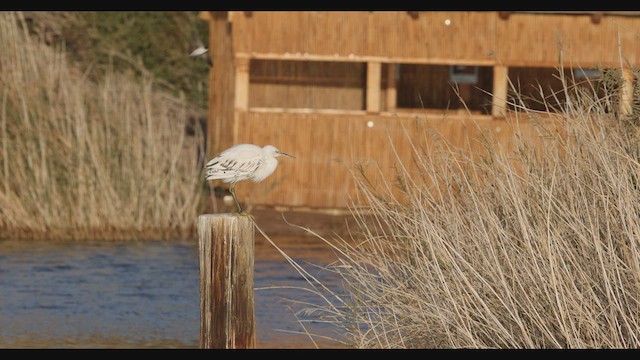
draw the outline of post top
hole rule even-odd
[[[198,222],[213,222],[222,221],[226,222],[231,221],[236,221],[245,222],[243,221],[252,222],[253,220],[253,216],[247,214],[229,213],[216,213],[212,214],[202,214],[198,216]]]

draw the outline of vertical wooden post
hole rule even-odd
[[[232,24],[229,19],[232,12],[212,11],[208,14],[211,19],[209,23],[209,54],[213,64],[210,68],[209,89],[209,116],[207,128],[207,151],[210,159],[234,143],[233,136],[234,121],[235,77],[235,70],[233,44],[233,37]]]
[[[200,337],[200,348],[237,349],[255,348],[255,323],[253,282],[254,278],[254,229],[253,222],[249,217],[229,214],[207,214],[198,216],[199,255],[200,269],[200,304],[201,308]]]
[[[508,78],[508,66],[496,65],[493,69],[493,85],[492,116],[504,116],[506,112],[507,108],[507,100]]]
[[[248,111],[249,105],[249,83],[250,59],[246,58],[237,58],[236,56],[234,63],[235,69],[235,83],[234,104],[233,121],[232,144],[236,144],[238,140],[239,114],[237,113]]]
[[[381,86],[381,62],[367,62],[367,72],[366,95],[366,112],[379,112],[381,107],[380,108]]]
[[[244,111],[248,110],[249,100],[249,69],[250,59],[244,58],[235,58],[235,109]]]
[[[620,113],[624,115],[630,115],[632,112],[633,103],[634,81],[634,76],[631,70],[627,68],[624,68],[622,73],[623,81],[621,89],[620,100]]]
[[[397,85],[396,87],[397,78],[396,74],[397,64],[391,63],[387,63],[387,78],[386,99],[386,103],[387,111],[392,111],[396,110],[397,104]]]

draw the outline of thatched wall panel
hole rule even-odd
[[[560,48],[563,52],[564,61],[589,66],[600,64],[611,66],[619,64],[618,39],[622,45],[623,58],[636,65],[640,55],[639,18],[607,15],[598,23],[593,23],[589,14],[573,15],[515,13],[505,20],[501,19],[496,12],[419,12],[416,19],[405,11],[384,11],[380,12],[356,11],[323,12],[319,11],[277,12],[234,12],[233,20],[234,34],[234,51],[238,53],[285,54],[304,54],[347,57],[353,56],[374,56],[421,61],[426,59],[447,61],[456,60],[487,62],[492,61],[508,65],[555,66],[560,60]]]

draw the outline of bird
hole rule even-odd
[[[213,66],[212,59],[209,53],[209,48],[205,47],[203,42],[201,38],[196,25],[194,23],[192,30],[192,38],[195,48],[189,55],[191,57],[195,59],[200,58],[205,59],[209,66]]]
[[[272,174],[276,169],[278,165],[278,161],[275,157],[283,156],[295,159],[295,156],[283,152],[271,145],[267,145],[263,147],[253,144],[237,144],[225,150],[205,164],[205,176],[206,180],[215,180],[219,179],[226,183],[230,183],[229,189],[238,209],[238,214],[244,214],[235,194],[235,187],[237,182],[247,180],[251,180],[255,182],[260,182]]]
[[[201,45],[191,52],[189,56],[192,57],[196,57],[201,56],[207,53],[208,51],[208,49]]]
[[[209,66],[213,66],[213,64],[211,58],[208,53],[208,49],[202,45],[200,45],[189,54],[189,56],[195,59],[201,57],[205,59],[209,65]]]

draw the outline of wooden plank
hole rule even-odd
[[[229,214],[206,214],[198,217],[199,254],[200,270],[200,305],[201,309],[200,348],[209,349],[243,349],[256,348],[254,300],[254,241],[255,231],[253,222],[249,217]]]
[[[381,62],[368,62],[367,65],[366,104],[366,108],[367,112],[378,112],[381,110],[381,106],[380,102],[381,98]]]
[[[508,67],[501,65],[495,65],[493,73],[493,88],[492,95],[493,93],[492,104],[492,116],[504,116],[507,109],[507,101],[508,79]]]

